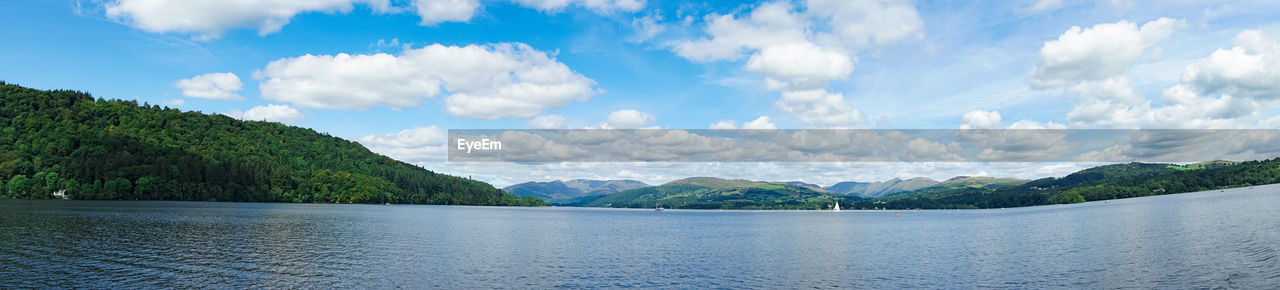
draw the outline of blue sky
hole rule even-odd
[[[441,131],[453,128],[899,128],[1274,128],[1280,125],[1275,101],[1280,98],[1280,3],[1265,1],[830,1],[826,0],[780,1],[540,0],[481,1],[471,0],[177,1],[140,0],[22,1],[0,3],[0,80],[36,88],[82,90],[100,97],[129,99],[249,119],[279,121],[359,141],[375,151],[429,168],[457,174],[476,174],[497,184],[563,178],[635,178],[653,182],[707,173],[727,177],[786,179],[814,178],[816,170],[830,175],[809,182],[969,174],[1037,176],[1060,175],[1081,165],[1035,164],[1009,170],[1007,166],[906,164],[831,166],[781,165],[636,165],[597,165],[533,164],[518,174],[503,166],[443,163]]]

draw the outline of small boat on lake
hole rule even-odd
[[[834,203],[833,210],[837,212],[841,210],[839,205],[837,200],[837,202]]]

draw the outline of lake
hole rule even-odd
[[[983,210],[874,211],[723,211],[562,208],[535,208],[118,201],[0,201],[0,288],[33,287],[148,288],[157,287],[389,288],[548,288],[553,287],[786,288],[862,287],[867,288],[1121,288],[1276,288],[1280,283],[1280,185],[1054,206]]]

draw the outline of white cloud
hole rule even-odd
[[[924,26],[922,19],[910,0],[810,0],[806,2],[808,12],[826,20],[837,41],[850,48],[859,48],[871,45],[885,45],[903,42],[923,40],[924,36],[923,30]],[[825,38],[833,36],[822,36]]]
[[[694,62],[739,61],[745,56],[750,55],[743,66],[744,70],[763,74],[765,89],[779,91],[781,98],[774,104],[794,118],[819,127],[861,127],[867,121],[858,111],[849,106],[842,94],[829,92],[828,86],[830,81],[846,79],[853,71],[857,60],[855,52],[873,47],[920,40],[924,37],[922,20],[911,2],[900,0],[812,0],[801,2],[804,6],[798,9],[789,1],[773,1],[760,4],[742,16],[712,14],[704,16],[704,37],[675,42],[670,49],[679,56]]]
[[[1280,116],[1274,116],[1261,121],[1257,124],[1257,128],[1264,129],[1280,129]]]
[[[1071,125],[1079,127],[1123,128],[1243,128],[1260,125],[1265,107],[1280,97],[1280,44],[1258,30],[1245,30],[1236,36],[1232,50],[1219,49],[1206,58],[1192,62],[1184,67],[1180,83],[1164,90],[1159,105],[1136,91],[1124,72],[1157,42],[1165,38],[1184,21],[1163,18],[1146,23],[1140,28],[1130,22],[1104,23],[1085,30],[1074,27],[1055,40],[1046,42],[1040,53],[1040,64],[1029,73],[1028,81],[1034,88],[1063,87],[1065,96],[1072,98],[1075,106],[1066,116]]]
[[[1066,85],[1081,81],[1103,79],[1119,75],[1153,45],[1169,36],[1175,27],[1182,25],[1184,21],[1165,18],[1161,18],[1139,26],[1134,23],[1125,21],[1099,24],[1087,29],[1074,26],[1054,40],[1046,42],[1040,50],[1038,65],[1029,73],[1028,81],[1033,87],[1044,88]]]
[[[721,120],[723,121],[718,121],[709,125],[709,129],[716,130],[729,130],[738,129],[738,126],[735,121],[729,120]]]
[[[792,12],[793,8],[788,2],[768,2],[754,9],[744,18],[737,18],[732,15],[707,15],[705,19],[707,23],[704,29],[709,38],[679,42],[672,49],[677,55],[693,61],[702,62],[740,59],[747,49],[755,50],[774,45],[805,42],[808,22],[802,15]]]
[[[421,165],[428,162],[438,162],[446,160],[447,154],[445,146],[447,135],[445,131],[433,125],[426,127],[419,127],[408,129],[395,133],[369,135],[355,138],[356,141],[362,144],[374,152],[388,156],[398,160]]]
[[[656,120],[655,116],[648,113],[630,109],[626,109],[624,110],[618,110],[610,113],[605,122],[598,125],[599,128],[608,129],[636,129],[654,122]]]
[[[364,110],[380,105],[398,109],[420,105],[424,99],[436,97],[446,91],[450,93],[445,100],[445,111],[454,116],[476,119],[524,118],[539,115],[543,110],[562,106],[573,101],[585,101],[596,93],[594,81],[575,72],[546,53],[519,43],[486,45],[448,46],[436,44],[416,49],[408,49],[397,55],[381,53],[366,55],[310,55],[274,60],[254,75],[260,80],[260,90],[263,98],[286,102],[305,108]]]
[[[1144,122],[1149,112],[1149,103],[1146,98],[1133,90],[1127,77],[1114,77],[1099,81],[1084,81],[1066,89],[1065,93],[1074,99],[1076,107],[1067,114],[1067,121],[1082,127],[1123,127]]]
[[[240,110],[232,109],[227,115],[237,119],[252,121],[264,121],[286,123],[293,123],[302,120],[304,117],[302,113],[295,109],[286,105],[270,104],[266,106],[256,106],[246,111],[241,112]]]
[[[770,120],[770,116],[759,116],[757,119],[743,123],[740,129],[777,129],[775,125]],[[723,120],[711,124],[708,129],[739,129],[739,127],[735,121],[729,120]]]
[[[421,18],[420,25],[432,26],[444,22],[468,22],[475,14],[482,4],[477,0],[415,0],[414,4],[417,13]]]
[[[1235,38],[1235,47],[1229,50],[1219,49],[1207,58],[1192,62],[1184,68],[1180,83],[1164,90],[1161,97],[1161,106],[1153,106],[1153,102],[1135,91],[1126,76],[1112,77],[1101,80],[1083,80],[1065,90],[1066,95],[1071,96],[1077,105],[1067,116],[1068,121],[1079,127],[1128,128],[1245,128],[1259,125],[1266,106],[1280,98],[1280,48],[1280,44],[1258,31],[1246,29]]]
[[[764,73],[769,79],[771,89],[781,90],[786,89],[818,89],[826,87],[828,81],[845,78],[854,70],[854,61],[848,56],[840,52],[820,47],[808,42],[797,43],[765,47],[750,57],[744,68],[749,71]]]
[[[182,94],[187,97],[220,100],[240,100],[245,99],[237,93],[242,89],[243,84],[236,74],[229,73],[210,73],[199,75],[189,79],[183,79],[175,82],[175,86],[182,90]]]
[[[849,106],[845,101],[841,93],[831,93],[820,89],[818,90],[790,91],[782,93],[780,98],[775,104],[779,109],[802,121],[819,127],[840,128],[862,127],[867,121],[859,111]]]
[[[194,34],[204,39],[212,39],[220,37],[225,31],[234,28],[256,28],[261,36],[277,32],[296,15],[309,12],[344,13],[351,11],[355,3],[362,3],[371,7],[376,11],[387,11],[391,8],[389,0],[270,0],[248,1],[198,0],[170,1],[166,0],[113,0],[105,3],[107,17],[146,31],[158,33],[173,32]]]
[[[637,17],[632,20],[631,26],[636,31],[636,35],[632,39],[633,42],[643,42],[654,38],[667,29],[665,25],[660,22],[666,19],[659,12],[641,17]]]
[[[744,123],[742,127],[744,129],[776,129],[776,126],[770,121],[770,117],[766,116],[761,116],[754,120]]]
[[[1178,85],[1164,90],[1163,96],[1164,106],[1152,110],[1152,126],[1170,128],[1244,128],[1254,124],[1260,116],[1262,105],[1248,98],[1237,98],[1230,95],[1223,95],[1216,98],[1199,95],[1184,85]]]
[[[1263,100],[1280,100],[1280,43],[1272,39],[1258,30],[1244,30],[1234,39],[1235,47],[1229,50],[1218,49],[1210,57],[1187,66],[1182,77],[1182,82],[1191,86],[1201,95],[1221,94],[1236,97]]]
[[[566,117],[558,115],[541,115],[543,116],[538,116],[529,120],[525,123],[528,128],[535,129],[565,129],[567,125],[568,120]]]
[[[1000,113],[996,111],[982,111],[976,110],[968,112],[963,115],[961,129],[995,129],[1002,126],[1002,117]]]

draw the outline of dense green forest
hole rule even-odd
[[[537,206],[546,203],[535,198],[513,196],[482,182],[436,173],[371,152],[360,144],[311,130],[272,122],[242,121],[225,116],[188,112],[130,101],[96,99],[85,93],[64,90],[50,91],[32,89],[0,82],[0,198],[33,199],[55,198],[54,193],[74,199],[293,202],[316,203],[388,203]]]
[[[997,208],[1069,203],[1211,190],[1267,184],[1280,183],[1280,158],[1262,161],[1234,162],[1214,161],[1183,166],[1164,164],[1131,163],[1101,166],[1080,171],[1061,178],[1045,178],[1024,183],[998,186],[954,188],[941,190],[916,192],[879,199],[863,200],[853,204],[850,208],[877,208],[900,209],[920,208],[931,209],[980,208]]]

